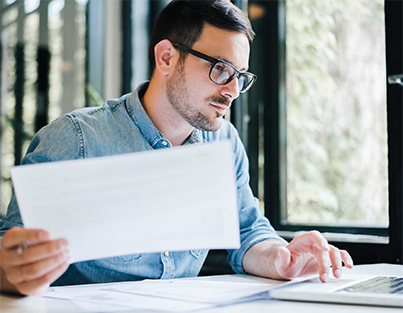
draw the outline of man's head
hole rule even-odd
[[[245,72],[248,68],[250,45],[254,35],[248,19],[243,12],[228,1],[222,0],[201,0],[187,1],[173,0],[162,12],[157,21],[151,40],[149,57],[154,72],[150,82],[159,86],[159,90],[164,90],[165,115],[172,125],[187,127],[191,126],[202,130],[213,131],[220,129],[222,117],[233,101],[245,87],[255,79],[254,75]]]
[[[163,9],[158,17],[151,36],[148,55],[150,64],[151,75],[155,69],[155,59],[154,48],[157,43],[165,39],[190,47],[198,40],[202,33],[203,27],[206,23],[224,30],[234,31],[242,33],[248,38],[249,42],[253,42],[254,34],[249,20],[241,10],[234,5],[228,0],[173,0]],[[183,58],[187,53],[181,53]]]

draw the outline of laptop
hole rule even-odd
[[[403,277],[398,276],[350,274],[337,279],[331,276],[326,284],[321,282],[318,277],[312,278],[299,282],[270,290],[269,294],[272,299],[301,301],[316,302],[337,303],[366,305],[396,307],[403,307]]]

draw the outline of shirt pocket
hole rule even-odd
[[[127,255],[123,256],[115,257],[116,260],[123,263],[128,263],[139,260],[142,256],[142,254],[135,254],[131,255]]]
[[[191,250],[190,252],[194,257],[198,259],[199,258],[203,255],[206,250],[202,249],[200,250]]]

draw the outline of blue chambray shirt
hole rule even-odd
[[[156,128],[141,104],[140,99],[148,87],[148,83],[144,83],[134,92],[117,99],[108,101],[101,107],[80,109],[62,116],[40,130],[34,137],[22,162],[26,164],[88,158],[172,147],[170,143]],[[145,278],[162,279],[197,276],[206,258],[208,250],[186,251],[139,254],[87,261],[71,264],[68,269],[53,285],[60,285],[140,280]],[[228,260],[235,273],[244,273],[242,263],[245,252],[253,245],[267,239],[283,240],[278,237],[267,219],[259,213],[258,201],[253,195],[249,185],[248,160],[242,143],[234,126],[224,119],[221,128],[215,132],[194,130],[184,144],[191,144],[230,139],[232,143],[236,171],[241,247],[236,250],[228,250]],[[9,205],[6,217],[0,221],[0,237],[13,226],[22,226],[21,218],[14,194]]]

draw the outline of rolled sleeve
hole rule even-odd
[[[286,244],[288,243],[276,234],[268,219],[266,217],[262,216],[258,208],[258,201],[255,197],[254,203],[248,207],[241,209],[240,214],[240,228],[241,248],[234,250],[228,250],[228,259],[231,266],[235,273],[241,274],[245,274],[243,267],[243,259],[245,254],[251,247],[260,242],[267,240],[278,240]]]

